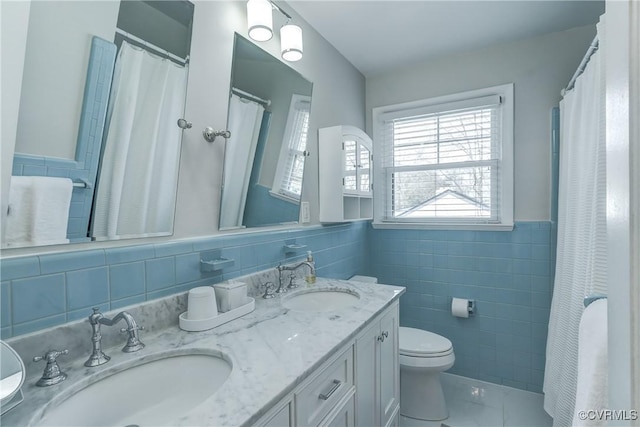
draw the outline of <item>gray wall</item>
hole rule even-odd
[[[560,98],[560,90],[567,84],[595,35],[595,26],[590,25],[569,30],[465,53],[447,56],[367,79],[366,93],[367,129],[371,135],[372,125],[371,108],[428,98],[514,82],[515,88],[515,221],[537,221],[550,219],[551,164],[550,151],[551,108],[558,105]]]

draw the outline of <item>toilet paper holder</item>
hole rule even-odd
[[[476,315],[475,314],[475,309],[476,305],[475,300],[468,300],[468,311],[470,316]]]
[[[452,314],[457,317],[470,317],[475,315],[476,304],[475,300],[459,298],[452,297],[451,300],[451,306]],[[466,303],[466,308],[463,304],[462,307],[460,303]],[[465,309],[467,314],[468,315],[463,315]],[[457,314],[453,311],[457,309]],[[454,310],[454,304],[457,306]]]

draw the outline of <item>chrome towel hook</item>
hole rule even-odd
[[[231,132],[228,130],[215,130],[211,127],[206,127],[203,131],[203,135],[206,141],[211,142],[209,143],[214,142],[217,136],[221,136],[227,139],[231,137]]]
[[[184,129],[188,129],[192,128],[192,124],[193,123],[189,122],[183,118],[181,118],[177,120],[177,123],[178,127],[184,130]]]

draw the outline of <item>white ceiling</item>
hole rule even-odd
[[[419,1],[388,1],[355,0],[347,1],[289,0],[288,5],[294,9],[359,70],[366,76],[371,76],[447,54],[477,49],[493,45],[595,23],[604,11],[604,1],[598,0],[582,1],[545,1],[541,0],[517,1],[486,1],[482,0],[464,1]]]

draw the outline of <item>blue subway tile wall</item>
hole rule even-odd
[[[408,289],[400,301],[400,322],[402,326],[421,328],[443,335],[452,341],[457,359],[451,373],[541,393],[544,373],[546,339],[553,283],[552,279],[555,250],[553,246],[552,224],[548,222],[517,222],[512,232],[369,229],[367,237],[370,250],[368,273],[378,277],[380,282],[404,286]],[[450,312],[451,297],[476,299],[477,314],[467,319],[453,317]]]
[[[273,267],[282,262],[293,262],[305,258],[306,251],[290,255],[284,251],[285,242],[294,242],[313,251],[319,276],[337,278],[348,278],[365,270],[367,250],[367,222],[245,234],[212,236],[175,242],[93,250],[4,259],[0,260],[1,291],[0,296],[0,335],[4,339],[89,316],[94,305],[106,311],[185,291],[194,287],[210,284]],[[220,272],[205,273],[200,271],[200,251],[218,249],[223,257],[235,259],[234,265]]]

